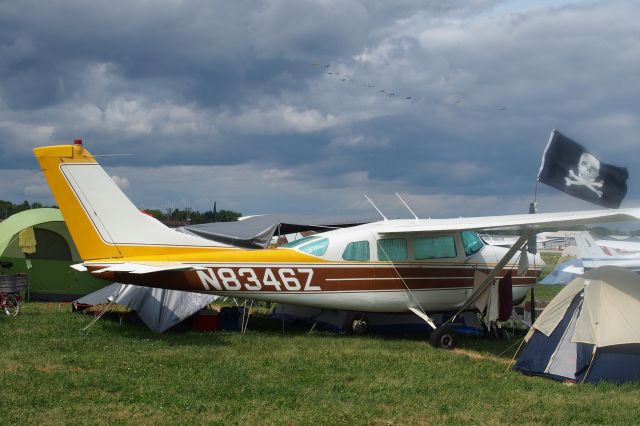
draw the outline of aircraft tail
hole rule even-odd
[[[34,153],[43,171],[45,177],[62,214],[82,260],[113,259],[134,256],[169,254],[176,250],[198,247],[220,247],[220,245],[202,238],[176,232],[155,219],[141,212],[128,198],[98,163],[94,157],[84,148],[81,141],[77,141],[72,145],[51,146],[34,149]]]
[[[607,254],[595,241],[589,232],[585,231],[575,232],[575,238],[577,249],[577,258],[601,258],[611,256],[611,254]]]

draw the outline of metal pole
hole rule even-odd
[[[536,318],[535,299],[535,294],[534,290],[535,284],[534,287],[531,288],[531,324],[535,323]]]
[[[528,241],[528,252],[533,254],[537,254],[537,234],[533,234]],[[531,325],[535,322],[536,318],[535,299],[535,293],[534,289],[535,287],[535,283],[531,290]],[[529,208],[529,213],[534,215],[537,211],[537,202],[531,202]]]
[[[529,239],[528,242],[528,252],[535,255],[537,252],[537,234],[534,233]],[[535,214],[537,211],[537,203],[535,202],[531,202],[529,208],[529,214]]]

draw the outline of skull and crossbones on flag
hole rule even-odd
[[[571,168],[567,177],[565,177],[565,182],[566,186],[572,186],[572,185],[585,187],[592,191],[601,199],[603,192],[601,189],[603,186],[603,180],[597,181],[600,169],[600,162],[596,157],[589,153],[583,153],[579,160],[577,168],[578,173],[576,174]]]
[[[627,168],[615,166],[601,162],[598,158],[583,147],[556,130],[553,130],[544,152],[538,177],[539,181],[556,188],[575,197],[607,207],[618,208],[627,191],[626,181],[628,177]]]

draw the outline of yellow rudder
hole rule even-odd
[[[99,234],[74,190],[61,170],[64,164],[97,164],[95,158],[82,146],[81,141],[75,141],[73,145],[65,145],[42,147],[33,150],[64,219],[79,253],[83,260],[118,258],[122,256],[117,246],[104,241]]]

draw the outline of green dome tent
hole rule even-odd
[[[108,285],[107,281],[97,280],[85,272],[77,272],[69,266],[81,261],[59,209],[42,208],[23,211],[13,215],[0,223],[0,260],[12,262],[13,266],[8,270],[0,270],[1,274],[27,273],[29,278],[29,291],[31,299],[42,300],[71,301]]]

